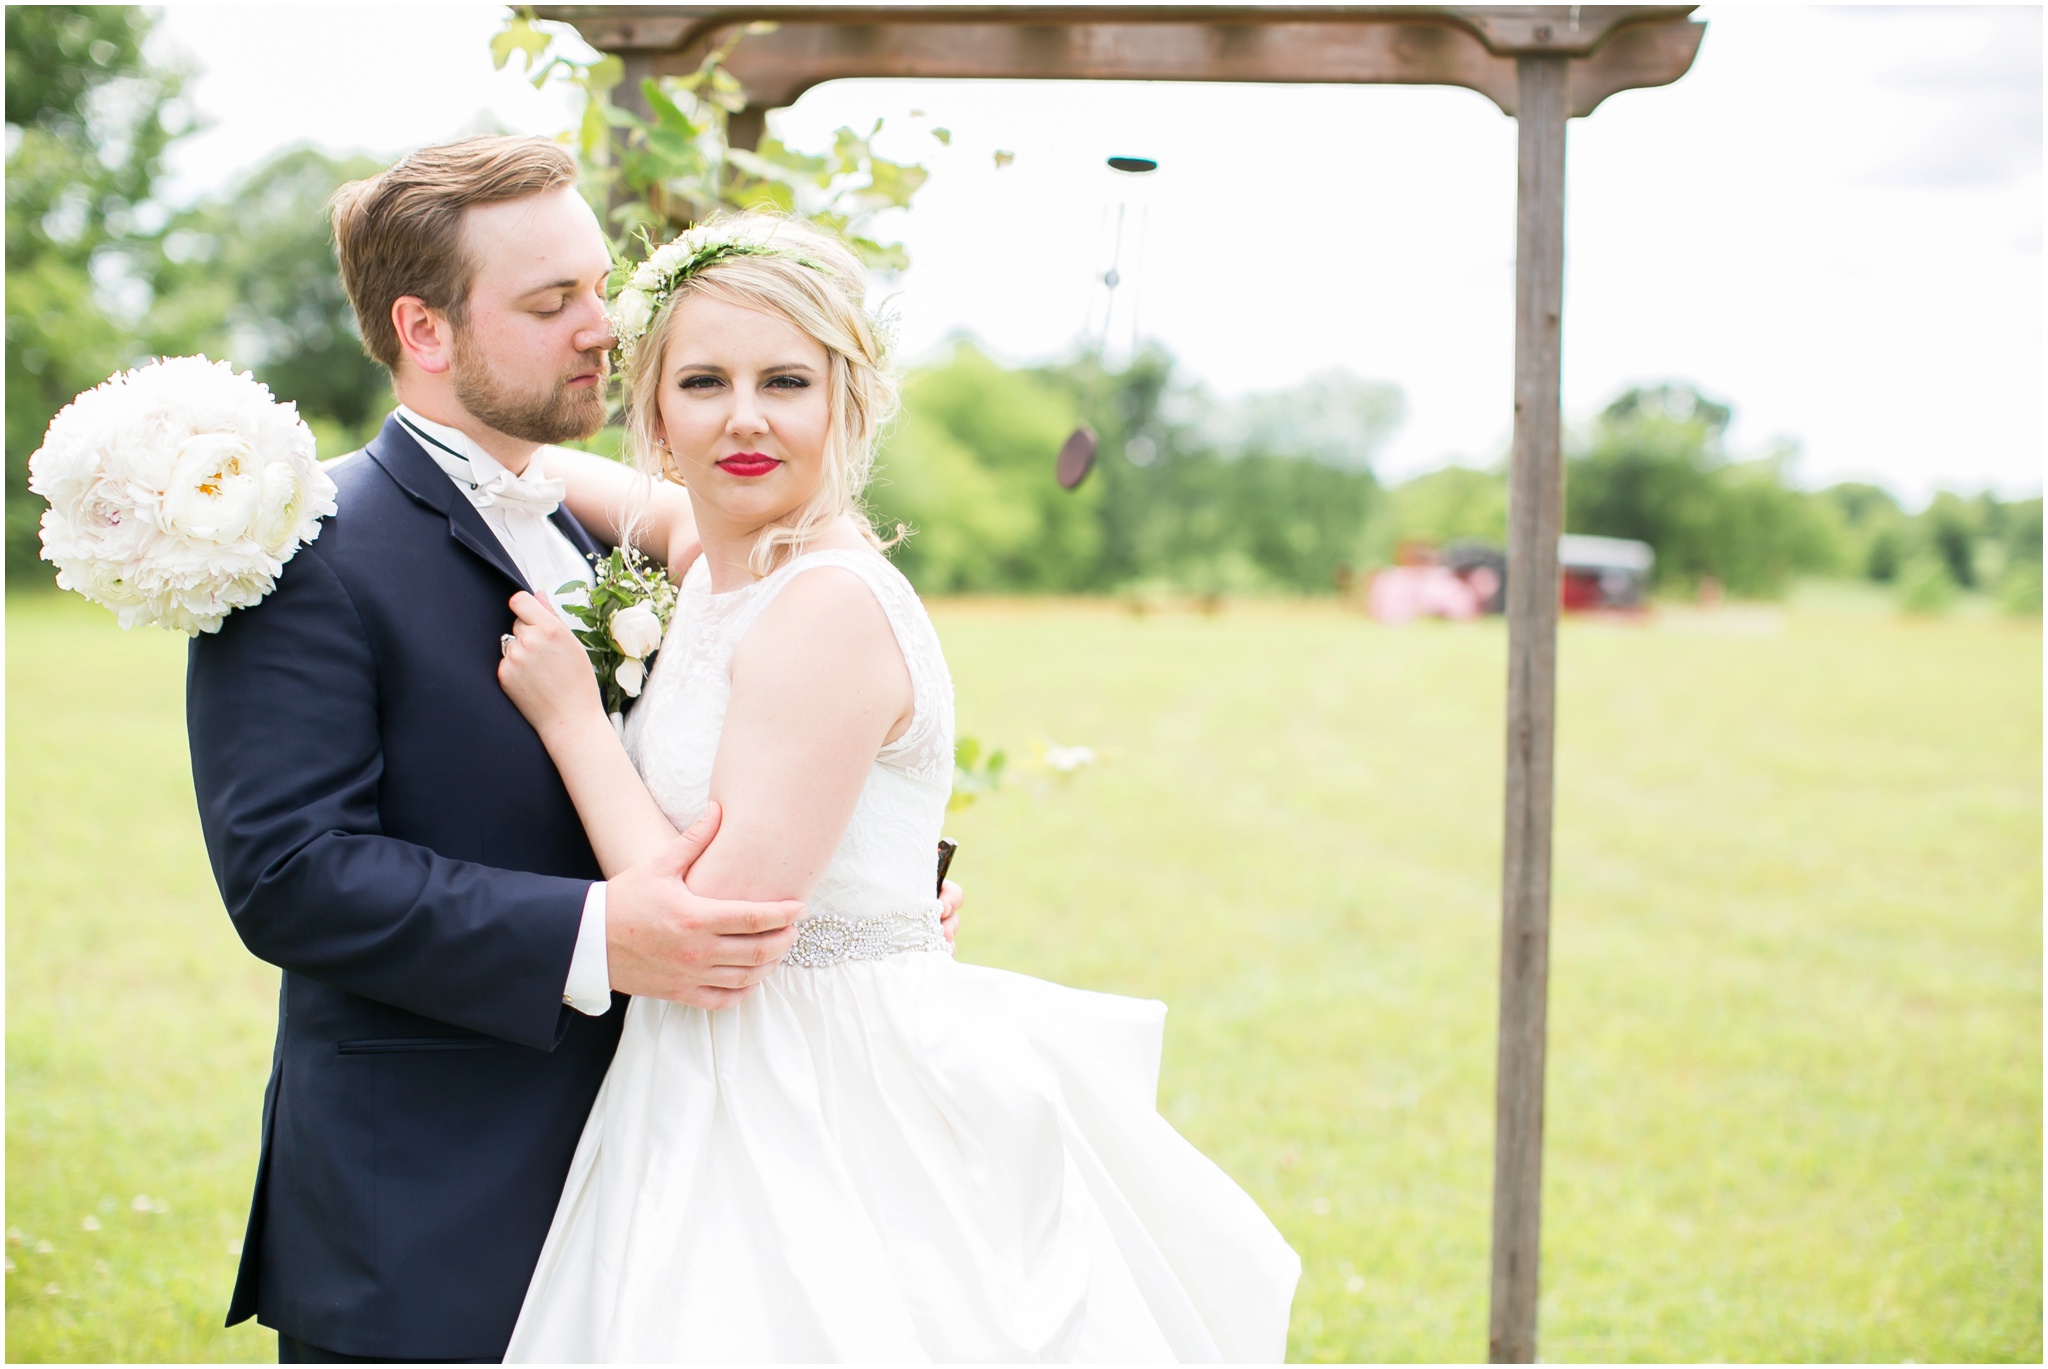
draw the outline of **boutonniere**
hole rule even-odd
[[[562,603],[562,610],[584,625],[573,633],[584,646],[600,684],[607,713],[617,722],[643,689],[651,663],[664,638],[677,602],[677,587],[660,568],[637,551],[615,548],[608,560],[596,560],[586,604]],[[562,586],[557,595],[587,588],[578,580]]]

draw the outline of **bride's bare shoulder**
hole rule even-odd
[[[840,563],[806,566],[782,586],[743,641],[735,657],[735,672],[752,665],[780,671],[802,664],[809,669],[822,668],[848,685],[907,676],[892,624],[873,586],[856,570]],[[861,540],[846,548],[812,545],[815,550],[845,550],[883,560],[871,545]]]

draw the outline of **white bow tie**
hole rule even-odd
[[[471,501],[478,508],[498,507],[510,510],[527,510],[544,517],[551,515],[559,506],[566,493],[566,482],[561,479],[540,479],[501,471],[486,482],[470,486]]]
[[[475,465],[469,457],[427,432],[400,413],[399,420],[422,444],[429,458],[464,489],[474,507],[530,511],[544,518],[550,515],[558,508],[566,493],[566,481],[512,473],[502,469],[482,483],[475,479]]]

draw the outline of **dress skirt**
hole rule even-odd
[[[635,998],[617,1054],[585,1129],[506,1358],[515,1361],[1279,1361],[1300,1261],[1251,1198],[1156,1113],[1163,1004],[1089,992],[916,951],[818,968],[785,967],[736,1007],[715,1012]]]

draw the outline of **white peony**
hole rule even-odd
[[[622,654],[636,662],[641,661],[660,646],[663,629],[659,618],[653,609],[645,603],[637,603],[618,610],[611,618],[609,628],[612,641]]]
[[[636,698],[640,695],[646,676],[646,668],[643,662],[637,659],[626,659],[616,668],[614,677],[617,684],[627,697]]]
[[[251,531],[255,539],[267,552],[281,561],[287,559],[305,517],[306,483],[296,466],[286,463],[272,463],[262,467],[260,475],[260,495],[257,506],[257,520]]]
[[[162,521],[166,531],[187,539],[217,544],[232,543],[244,537],[258,517],[263,479],[252,443],[235,433],[200,433],[184,441],[178,449],[162,501]]]
[[[335,512],[335,486],[318,465],[313,436],[291,404],[281,404],[247,374],[196,356],[164,359],[118,375],[80,395],[52,421],[41,447],[30,458],[30,488],[51,504],[42,517],[43,557],[58,567],[58,583],[112,609],[124,628],[145,622],[192,634],[218,630],[227,612],[261,601],[298,547],[318,537],[321,519]]]

